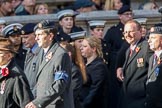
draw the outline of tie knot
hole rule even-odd
[[[130,51],[129,55],[131,58],[133,51],[130,47]]]

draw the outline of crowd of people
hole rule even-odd
[[[146,28],[146,24],[147,18],[134,19],[133,9],[131,9],[129,0],[124,0],[125,2],[118,0],[106,0],[104,6],[97,0],[77,0],[74,4],[65,9],[57,11],[56,15],[58,19],[58,25],[54,22],[47,19],[37,23],[31,23],[31,22],[24,24],[17,23],[7,24],[5,20],[0,20],[0,101],[0,108],[162,108],[162,83],[160,78],[162,77],[161,71],[162,65],[162,24],[160,23],[153,25],[150,29]],[[0,17],[15,15],[30,15],[39,14],[43,15],[51,13],[47,4],[43,3],[35,5],[35,0],[0,0]],[[87,22],[89,29],[87,31],[75,24],[75,19],[79,12],[87,12],[100,9],[111,10],[116,10],[119,18],[119,23],[111,27],[104,33],[106,22],[106,20],[91,20]]]

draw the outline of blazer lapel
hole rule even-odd
[[[125,62],[123,66],[123,69],[125,69],[127,65],[127,63],[129,59],[129,52],[130,48],[128,48],[126,52],[126,57]]]
[[[153,67],[154,56],[151,57],[149,62],[150,64],[148,65],[152,65],[149,67],[152,67],[148,69],[150,69],[150,72],[148,74],[148,79],[155,71],[155,70],[161,62],[162,60],[162,54],[160,54],[160,57],[158,61],[160,63],[158,63],[154,66]]]
[[[152,75],[153,72],[154,74],[154,68],[155,70],[156,66],[153,66],[154,56],[151,56],[150,60],[149,61],[149,65],[148,78]]]
[[[140,50],[141,46],[141,43],[139,41],[139,44],[137,44],[136,48],[135,48],[131,57],[128,57],[127,67],[131,62],[136,56],[140,51],[141,49]],[[129,49],[130,49],[130,48],[129,47]]]
[[[49,50],[48,49],[46,56],[45,54],[45,58],[44,56],[42,62],[40,65],[39,70],[38,68],[37,78],[39,76],[42,70],[46,65],[53,57],[55,52],[58,47],[58,44],[53,45]],[[48,58],[49,54],[51,56],[52,57]],[[42,54],[43,54],[43,53],[42,52]]]

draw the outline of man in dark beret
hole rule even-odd
[[[26,104],[32,100],[33,98],[32,94],[29,87],[27,80],[23,73],[23,72],[15,62],[15,60],[13,59],[16,52],[15,53],[14,47],[11,41],[7,38],[5,38],[1,36],[0,39],[0,108],[24,108]]]
[[[20,34],[20,30],[23,26],[22,24],[18,23],[14,23],[7,25],[2,31],[2,33],[5,38],[8,38],[12,41],[16,52],[18,52],[15,56],[14,58],[17,64],[18,64],[23,71],[24,68],[24,63],[26,55],[26,51],[27,50],[23,49],[22,42]]]
[[[116,108],[116,106],[115,106],[118,99],[120,87],[120,83],[117,78],[116,75],[116,70],[118,67],[122,67],[122,66],[124,63],[125,53],[121,52],[123,53],[120,55],[118,55],[118,51],[119,51],[122,45],[126,44],[126,48],[130,47],[124,39],[123,33],[124,25],[125,23],[133,18],[133,14],[131,8],[129,6],[125,5],[119,9],[118,12],[119,20],[120,20],[118,24],[113,26],[108,29],[104,38],[104,39],[109,47],[110,48],[109,53],[109,59],[110,57],[109,64],[110,64],[109,67],[112,77],[111,75],[111,83],[110,98],[110,104],[113,105],[109,107],[112,108]],[[117,64],[118,62],[122,62],[118,64]],[[124,41],[124,44],[123,43]],[[117,58],[118,57],[120,58]],[[119,66],[116,66],[117,65]]]
[[[73,99],[73,97],[71,85],[71,66],[72,66],[70,58],[68,54],[55,40],[57,33],[57,29],[53,26],[50,25],[48,20],[44,20],[37,24],[35,28],[35,32],[36,38],[35,38],[38,44],[38,46],[42,48],[38,55],[39,59],[36,65],[39,65],[37,74],[36,78],[37,84],[37,97],[31,102],[27,104],[25,108],[51,108],[74,108]]]
[[[162,91],[161,93],[162,89],[162,27],[160,26],[154,26],[156,27],[152,27],[152,29],[150,33],[148,42],[150,47],[150,49],[154,51],[154,55],[153,55],[150,57],[149,66],[147,81],[146,92],[147,95],[146,96],[145,108],[161,108],[162,106]]]
[[[29,24],[26,24],[21,28],[20,33],[21,31],[22,42],[23,44],[28,50],[26,54],[25,62],[24,67],[24,72],[26,76],[30,86],[30,88],[34,96],[36,96],[36,86],[35,88],[36,82],[36,76],[38,69],[38,65],[36,65],[36,63],[39,58],[36,58],[39,56],[37,56],[40,50],[40,46],[39,48],[38,45],[35,39],[34,28],[36,24],[32,23],[27,23]]]

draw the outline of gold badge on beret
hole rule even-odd
[[[137,67],[143,67],[144,65],[144,59],[142,58],[138,58],[137,61]]]
[[[14,31],[17,31],[18,30],[16,25],[13,26]]]
[[[64,39],[65,38],[61,38],[62,42]]]
[[[42,23],[39,23],[38,26],[40,28],[44,27],[43,26]]]
[[[22,29],[21,34],[25,34],[25,31],[23,30]]]

